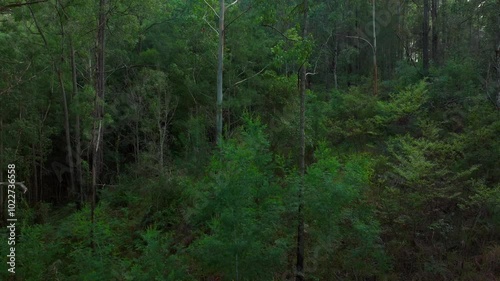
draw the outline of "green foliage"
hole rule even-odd
[[[57,272],[57,268],[62,260],[59,259],[62,252],[61,243],[57,241],[51,241],[48,234],[54,232],[53,226],[49,225],[34,225],[22,227],[17,235],[15,249],[16,247],[16,276],[24,280],[44,280],[49,279],[53,276],[60,276]],[[1,279],[8,280],[10,274],[7,270],[7,264],[3,262],[2,268]],[[2,243],[2,253],[9,253],[7,243]]]
[[[379,114],[374,118],[376,123],[384,125],[389,123],[389,124],[404,118],[409,118],[420,110],[426,101],[427,99],[426,83],[422,81],[402,91],[390,95],[387,102],[379,101],[377,105],[378,105]]]
[[[305,220],[307,224],[307,231],[310,235],[313,252],[310,258],[315,265],[316,270],[310,274],[320,279],[343,272],[352,272],[359,276],[370,276],[384,274],[389,268],[389,261],[383,250],[379,241],[380,227],[374,216],[374,211],[363,203],[373,171],[371,160],[365,156],[352,155],[350,161],[342,165],[332,156],[332,151],[323,144],[317,150],[315,154],[317,161],[308,168],[304,181]],[[334,264],[333,269],[329,264]]]
[[[198,211],[198,221],[205,221],[206,233],[189,249],[198,261],[201,270],[200,275],[219,275],[225,280],[256,280],[271,279],[276,269],[283,265],[286,240],[280,233],[280,216],[283,211],[280,193],[280,189],[272,178],[272,156],[269,151],[269,145],[261,124],[257,121],[247,119],[245,128],[241,130],[236,139],[231,139],[222,143],[220,147],[220,154],[214,156],[208,170],[204,199],[205,202]]]
[[[126,280],[195,280],[188,276],[184,261],[175,255],[171,255],[168,250],[171,240],[163,233],[149,226],[142,235],[141,233],[142,242],[137,247],[138,252],[142,254],[132,262],[130,273],[126,274]]]

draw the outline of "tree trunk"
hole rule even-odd
[[[304,189],[305,161],[305,105],[307,78],[307,62],[303,61],[300,73],[299,88],[300,86],[300,165],[300,181],[298,199],[299,199],[298,216],[297,254],[296,267],[296,281],[305,281],[304,270],[304,251],[305,245],[304,216],[303,211],[304,205],[304,201],[303,197]],[[308,0],[304,0],[303,5],[303,24],[302,37],[306,41],[308,29]]]
[[[438,22],[437,18],[438,14],[438,0],[432,0],[432,8],[431,12],[432,22],[432,60],[435,65],[439,64],[438,43],[438,36],[439,32],[438,27]]]
[[[76,187],[79,191],[79,200],[80,204],[83,204],[83,178],[81,152],[81,142],[80,113],[76,109],[75,116],[75,139],[76,153],[75,157],[76,175]],[[77,71],[75,59],[75,52],[72,40],[70,37],[70,56],[72,75],[72,82],[73,100],[78,106],[78,97],[77,99],[78,92],[77,75]]]
[[[372,0],[372,15],[373,35],[373,55],[374,75],[374,86],[373,84],[374,90],[375,97],[378,93],[378,84],[377,55],[377,43],[376,28],[376,24],[375,20],[376,12],[375,0]]]
[[[496,11],[497,9],[496,39],[495,59],[497,74],[497,84],[499,88],[498,87],[497,98],[496,102],[497,104],[497,109],[500,110],[500,9],[500,0],[497,0]]]
[[[140,135],[139,126],[139,122],[140,121],[136,120],[135,125],[135,135],[136,139],[135,144],[135,156],[136,164],[139,164],[140,158],[139,160],[140,152]]]
[[[216,123],[217,121],[216,128],[217,132],[216,133],[216,143],[220,143],[222,139],[222,128],[223,124],[222,119],[222,112],[223,90],[223,64],[224,48],[225,30],[224,23],[225,5],[224,0],[219,0],[220,7],[219,18],[219,31],[218,54],[218,60],[217,83],[217,110]]]
[[[34,178],[33,183],[33,189],[35,190],[35,194],[36,192],[39,188],[38,183],[39,176],[38,170],[36,158],[36,148],[35,143],[32,143],[32,161]],[[33,201],[37,203],[39,199],[35,196]]]
[[[338,55],[338,39],[337,37],[335,41],[334,58],[333,70],[334,82],[334,86],[337,91],[338,89],[338,78],[337,73]]]
[[[442,62],[446,61],[445,60],[447,47],[447,17],[446,19],[447,0],[441,0],[441,8],[440,6],[441,14],[440,18],[441,20],[441,48],[438,50],[441,52],[439,60]]]
[[[59,65],[58,70],[58,78],[62,94],[63,99],[64,119],[65,136],[66,140],[67,160],[68,165],[70,174],[70,187],[68,195],[70,199],[74,198],[76,194],[74,171],[72,151],[70,131],[69,113],[68,106],[67,97],[62,76],[62,71]]]
[[[94,219],[95,212],[97,186],[101,180],[100,178],[102,170],[103,152],[103,130],[102,125],[104,96],[105,88],[105,37],[106,15],[105,8],[107,4],[106,0],[100,0],[99,5],[99,16],[97,38],[96,69],[96,94],[94,115],[92,161],[92,176],[91,221],[92,226],[91,233],[91,246],[93,250],[95,246],[93,237]]]
[[[429,0],[422,0],[424,1],[423,10],[423,16],[422,37],[422,41],[423,67],[423,71],[425,76],[428,75],[429,67],[429,37],[428,39],[429,33]]]
[[[75,198],[76,192],[75,183],[74,166],[72,153],[70,125],[70,119],[68,107],[68,100],[64,84],[62,71],[62,67],[64,63],[64,54],[65,32],[63,20],[60,13],[58,11],[59,17],[59,21],[61,32],[61,47],[60,62],[59,66],[55,66],[57,71],[58,79],[61,92],[62,96],[64,115],[64,124],[66,143],[66,151],[67,149],[66,159],[69,169],[70,176],[70,180],[68,193],[68,197],[71,199]],[[61,3],[57,2],[61,7],[63,10]]]

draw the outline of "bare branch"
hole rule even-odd
[[[262,26],[271,28],[272,29],[279,33],[279,34],[289,41],[296,42],[299,40],[293,39],[292,39],[288,37],[282,32],[273,26],[265,24],[262,25]]]
[[[316,60],[313,72],[308,72],[307,71],[306,76],[312,75],[316,75],[317,74],[316,70],[317,68],[318,62],[324,50],[326,45],[327,45],[333,34],[333,30],[332,30],[329,35],[327,39],[322,45],[319,53]]]
[[[375,52],[374,46],[366,39],[358,36],[347,36],[347,35],[344,37],[350,38],[359,39],[364,41],[368,43],[372,49],[373,52]]]
[[[249,77],[239,81],[233,84],[233,87],[246,81],[257,76],[263,72],[269,65],[269,64],[265,66],[265,67],[255,74]]]
[[[22,3],[13,3],[2,6],[0,6],[0,12],[6,11],[7,10],[11,8],[19,7],[27,5],[35,4],[45,2],[48,0],[39,0],[37,1],[28,2]]]
[[[239,0],[235,0],[234,2],[226,6],[226,10],[227,9],[232,6],[236,4]]]
[[[203,18],[205,22],[209,25],[212,30],[214,30],[219,36],[219,31],[213,26],[211,26],[213,25],[209,23],[206,18],[206,13]]]
[[[40,27],[33,11],[33,10],[29,4],[28,6],[29,10],[34,22],[37,29],[39,33],[39,34],[43,40],[45,48],[48,45],[45,37]]]
[[[96,146],[96,152],[98,151],[100,139],[101,134],[101,130],[102,120],[99,120],[99,126],[97,139]]]
[[[205,0],[203,1],[210,7],[217,17],[219,17],[219,15],[215,9]]]
[[[241,17],[243,15],[249,11],[252,7],[253,6],[249,6],[249,7],[234,19],[225,26],[226,31],[227,30],[231,24]]]

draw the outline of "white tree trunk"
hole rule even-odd
[[[222,138],[222,128],[223,124],[222,119],[222,112],[223,90],[223,70],[224,40],[225,32],[224,27],[224,23],[225,5],[224,0],[219,0],[220,7],[219,20],[219,32],[218,55],[218,60],[217,83],[217,98],[216,131],[217,129],[216,136],[216,142],[219,143]]]

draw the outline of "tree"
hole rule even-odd
[[[96,68],[95,91],[96,95],[95,99],[94,116],[94,121],[92,133],[92,173],[91,218],[92,228],[94,225],[94,212],[96,201],[97,184],[101,184],[101,176],[103,164],[103,141],[104,134],[103,121],[104,111],[105,77],[105,36],[107,17],[107,0],[99,0],[99,12],[97,32]],[[91,229],[91,247],[95,248],[93,237],[93,229]]]
[[[422,53],[423,69],[424,75],[428,75],[429,67],[429,13],[429,0],[423,0],[423,13],[422,34]]]
[[[202,225],[204,232],[198,240],[189,247],[189,251],[193,254],[200,270],[200,276],[208,276],[225,280],[270,280],[284,264],[287,238],[283,236],[284,225],[279,223],[284,212],[283,195],[284,190],[278,186],[276,179],[272,174],[272,170],[276,167],[263,126],[259,120],[255,120],[245,117],[246,125],[238,130],[235,138],[221,141],[220,146],[220,151],[213,157],[208,169],[207,177],[197,189],[202,189],[199,200],[205,203],[199,204],[196,210],[193,223]]]
[[[434,64],[438,64],[439,62],[438,45],[439,41],[439,37],[438,36],[439,32],[438,25],[439,27],[438,16],[438,8],[439,0],[431,0],[431,5],[432,5],[431,9],[432,29],[432,42],[431,46],[432,52],[431,51],[432,56],[432,60]]]
[[[219,0],[219,7],[220,5],[219,14],[219,27],[218,31],[219,35],[218,50],[218,56],[217,79],[217,118],[216,131],[217,129],[216,138],[216,142],[220,143],[222,136],[222,127],[223,123],[222,116],[223,87],[223,69],[224,51],[225,29],[225,21],[224,23],[225,9],[226,11],[224,0]]]
[[[304,271],[304,259],[305,237],[304,222],[303,211],[304,205],[303,201],[305,166],[305,116],[306,96],[307,74],[307,60],[301,61],[299,84],[300,89],[299,93],[300,97],[300,123],[299,127],[300,143],[300,164],[299,168],[301,180],[300,178],[300,182],[298,198],[299,198],[298,215],[297,245],[296,266],[296,280],[301,281],[305,280]],[[303,14],[302,40],[307,40],[308,30],[308,11],[309,9],[308,0],[304,0],[302,4]]]
[[[378,80],[377,59],[377,39],[376,20],[375,22],[376,14],[376,7],[375,5],[376,1],[372,0],[372,15],[373,35],[373,53],[374,75],[373,73],[374,79],[374,86],[373,84],[374,90],[375,97],[378,93]]]

